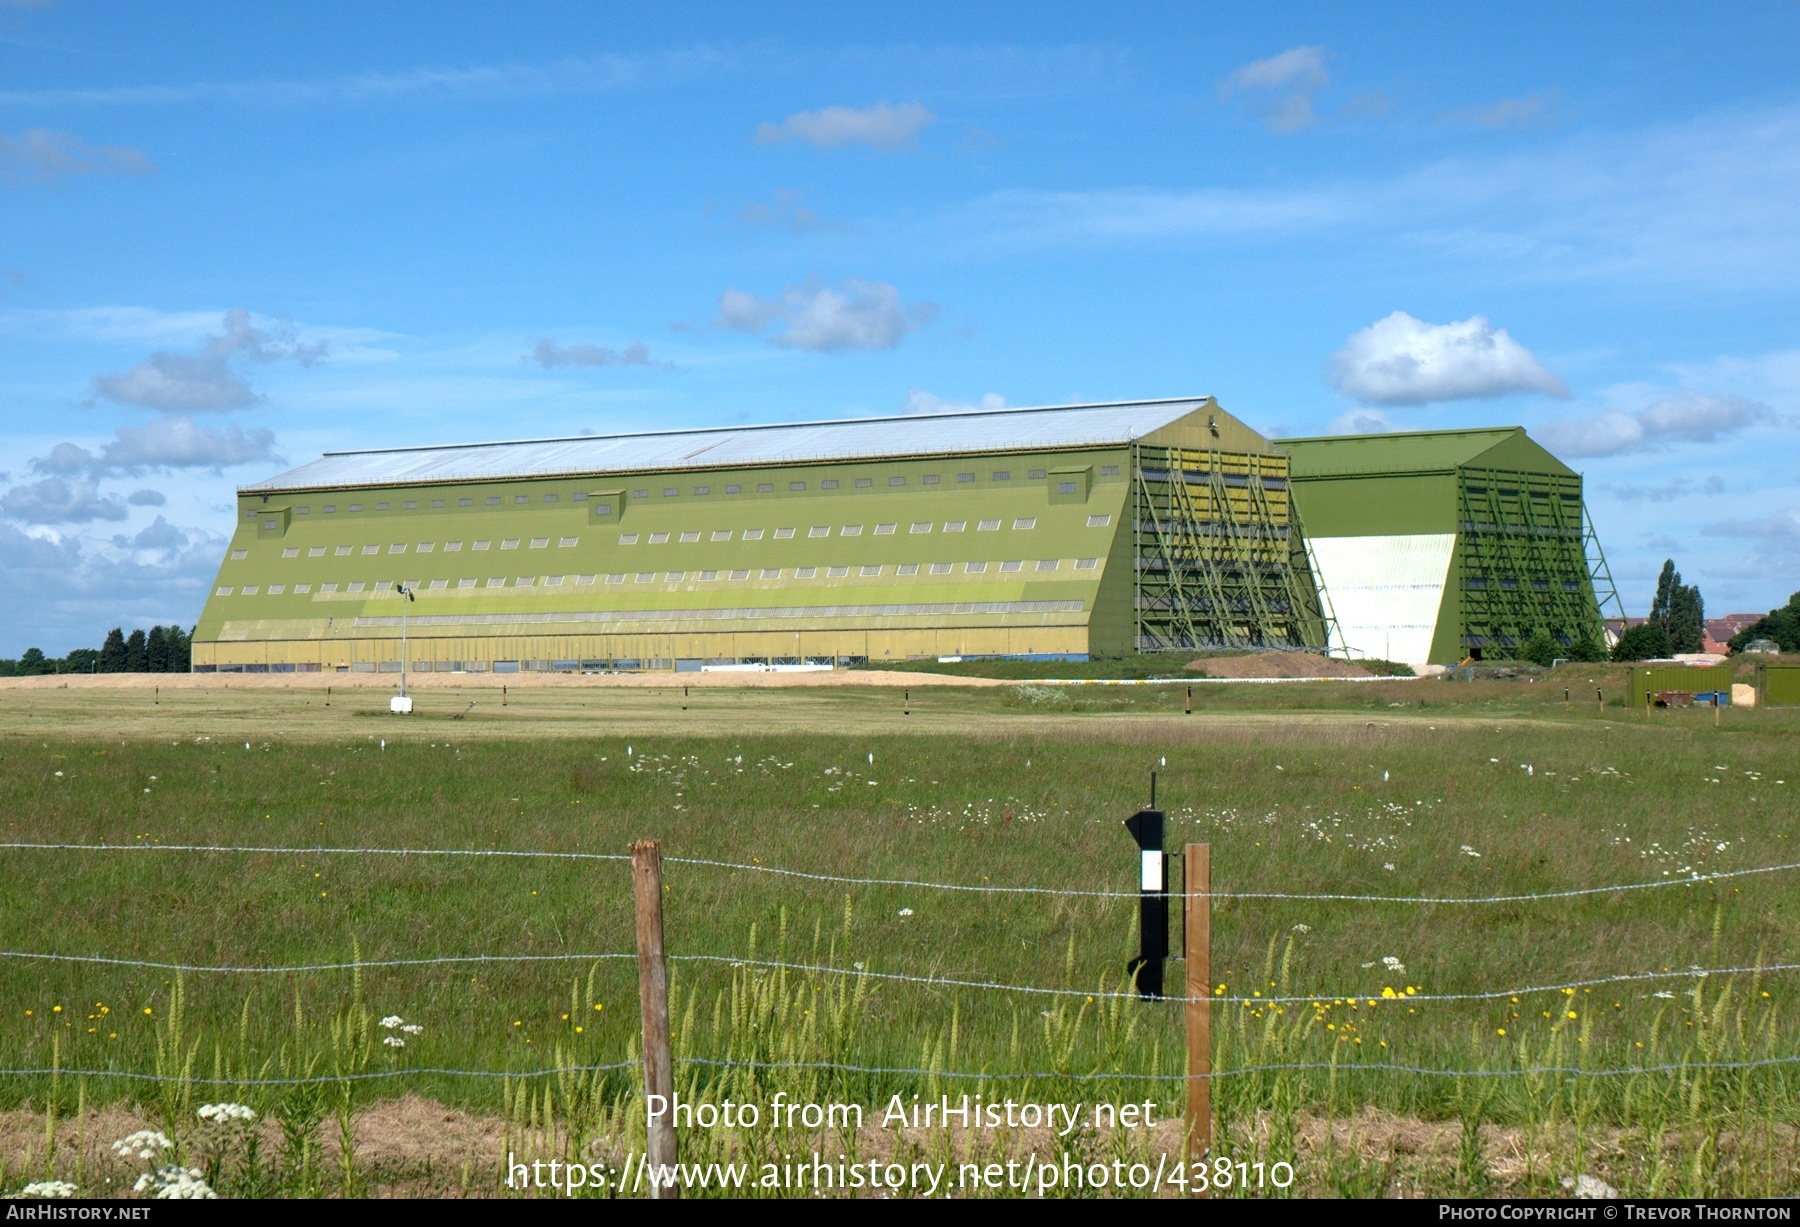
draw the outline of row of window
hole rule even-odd
[[[990,481],[1000,483],[1012,481],[1012,470],[990,471]],[[887,487],[905,487],[910,480],[902,474],[886,478]],[[840,489],[839,479],[822,479],[817,483],[820,490],[830,491]],[[919,483],[929,487],[942,484],[941,474],[924,474]],[[786,482],[789,492],[802,492],[810,489],[808,480]],[[955,483],[972,484],[977,476],[973,471],[954,474]],[[708,484],[690,487],[691,495],[704,497],[711,495],[713,487]],[[774,493],[776,486],[772,481],[754,484],[755,493]],[[518,494],[511,497],[513,505],[526,505],[535,501],[531,494]],[[660,487],[662,497],[678,497],[683,493],[680,486]],[[1042,469],[1026,470],[1026,480],[1044,480],[1048,472]],[[874,478],[853,479],[853,489],[873,488]],[[722,488],[725,495],[740,495],[744,489],[741,484],[726,484]],[[537,497],[542,503],[553,504],[560,501],[560,493],[550,492]],[[484,500],[486,506],[500,506],[506,501],[504,496],[488,495]],[[631,490],[631,497],[641,500],[651,498],[651,488]],[[1106,465],[1099,468],[1100,476],[1117,476],[1119,465]],[[447,498],[428,499],[430,508],[443,510],[447,505]],[[457,507],[472,507],[475,501],[473,497],[465,496],[456,499]],[[349,512],[362,512],[366,506],[361,501],[345,504]],[[392,502],[382,501],[374,503],[374,511],[391,511]],[[590,497],[585,491],[570,494],[572,502],[585,502]],[[401,510],[417,510],[419,500],[401,501]],[[322,513],[333,514],[339,510],[338,504],[322,504]],[[295,514],[304,515],[312,513],[310,504],[294,507]],[[254,509],[246,512],[246,518],[255,518],[260,512]]]
[[[664,583],[750,580],[753,574],[762,580],[861,577],[955,574],[957,563],[938,562],[926,564],[810,566],[787,570],[776,568],[660,572]],[[659,572],[649,572],[518,577],[511,581],[512,588],[558,587],[568,582],[578,585],[619,584],[631,579],[639,583],[656,583]],[[214,591],[216,596],[311,594],[316,586],[309,583],[221,586]],[[318,593],[384,593],[393,591],[394,581],[356,582],[341,585],[333,581],[316,585]],[[1025,571],[1026,560],[1009,560],[991,564],[987,561],[961,563],[961,574],[978,575],[987,573],[991,565],[1001,574]],[[1045,559],[1031,563],[1033,572],[1057,572],[1067,561],[1077,572],[1097,569],[1097,557],[1071,560]],[[484,583],[473,578],[455,580],[456,589],[507,588],[508,577],[488,577]],[[448,589],[452,582],[446,579],[403,581],[407,587],[427,592]]]
[[[712,542],[728,542],[734,538],[734,530],[689,531],[648,533],[649,544],[664,544],[673,538],[681,543],[701,542],[703,536]],[[336,556],[348,556],[359,551],[364,556],[384,553],[380,544],[365,544],[359,547],[348,545],[306,547],[307,557],[324,557],[328,550]],[[426,542],[410,546],[406,543],[391,543],[384,552],[390,555],[433,553],[440,543]],[[931,533],[937,525],[935,521],[909,523],[909,534]],[[967,530],[967,520],[944,521],[941,530],[950,534]],[[839,537],[862,536],[864,525],[844,525],[836,530]],[[762,541],[765,529],[745,529],[738,535],[741,541]],[[1012,529],[1026,531],[1035,527],[1035,516],[1013,519]],[[1001,529],[1002,519],[978,520],[976,531],[993,531]],[[874,524],[873,535],[894,535],[899,527],[897,523]],[[1105,527],[1110,524],[1111,514],[1087,516],[1088,527]],[[831,526],[811,526],[807,538],[832,537]],[[773,531],[774,540],[792,539],[798,534],[796,528],[778,528]],[[494,544],[491,539],[468,542],[471,551],[488,551]],[[620,535],[619,545],[636,545],[641,538],[639,532]],[[543,537],[528,539],[529,549],[548,548],[551,538]],[[442,542],[443,553],[463,551],[464,541]],[[557,546],[566,548],[579,546],[579,537],[558,537]],[[500,550],[519,549],[522,539],[500,539]],[[284,547],[282,558],[298,558],[301,547]],[[230,560],[247,559],[247,547],[231,550]]]

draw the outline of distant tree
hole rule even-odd
[[[146,632],[141,628],[135,628],[125,642],[125,672],[134,673],[148,672],[146,644]]]
[[[177,625],[171,625],[164,628],[166,651],[166,672],[175,673],[191,673],[191,630],[185,630]]]
[[[32,647],[27,649],[18,662],[18,675],[28,676],[48,674],[55,671],[55,664],[38,648]]]
[[[106,636],[100,651],[98,671],[104,673],[119,673],[125,671],[127,662],[125,639],[121,628],[114,627]]]
[[[1728,644],[1732,652],[1741,652],[1746,644],[1755,639],[1769,639],[1774,641],[1783,652],[1800,652],[1800,591],[1791,595],[1786,606],[1771,610],[1767,616],[1733,636]]]
[[[1539,630],[1519,650],[1519,658],[1549,668],[1558,656],[1563,654],[1562,648],[1547,631]]]
[[[167,661],[167,645],[164,628],[159,624],[151,628],[146,638],[145,649],[145,672],[160,673],[168,672]]]
[[[1674,653],[1694,653],[1702,651],[1704,646],[1704,601],[1697,586],[1684,585],[1680,574],[1670,558],[1663,565],[1648,619],[1662,628],[1670,644],[1670,651]]]
[[[99,651],[91,648],[79,648],[71,650],[59,664],[57,671],[63,673],[92,673],[98,671]]]
[[[1667,634],[1657,622],[1646,622],[1626,630],[1614,647],[1612,659],[1617,662],[1626,662],[1667,657],[1671,653]]]
[[[1571,661],[1586,663],[1601,662],[1607,660],[1607,652],[1600,642],[1587,635],[1583,635],[1566,648],[1563,654]]]
[[[1676,570],[1672,559],[1666,559],[1659,575],[1656,591],[1649,614],[1649,620],[1663,627],[1666,633],[1673,594],[1676,589],[1680,587],[1680,575]]]

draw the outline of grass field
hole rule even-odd
[[[1136,854],[1120,822],[1145,801],[1153,769],[1175,844],[1210,841],[1217,892],[1487,896],[1666,880],[1800,861],[1800,715],[1778,711],[1657,712],[1594,703],[1593,684],[1618,694],[1618,671],[1581,665],[1543,683],[1396,681],[1209,688],[1189,717],[1179,687],[934,689],[905,709],[889,689],[699,691],[567,689],[425,693],[412,719],[387,717],[384,693],[265,689],[10,693],[0,720],[4,840],[129,848],[108,852],[7,849],[0,859],[0,948],[237,968],[529,953],[545,960],[232,976],[8,957],[0,961],[0,1068],[215,1073],[263,1113],[297,1113],[293,1092],[228,1082],[301,1070],[445,1069],[519,1071],[630,1060],[637,1024],[634,964],[575,957],[632,951],[629,867],[603,860],[151,851],[156,845],[523,850],[621,854],[635,837],[660,836],[666,855],[853,877],[1131,891]],[[1561,1170],[1598,1164],[1622,1188],[1792,1190],[1793,1067],[1700,1071],[1695,1064],[1796,1055],[1792,974],[1644,980],[1472,1002],[1387,1001],[1644,973],[1796,961],[1794,875],[1777,873],[1540,901],[1465,906],[1222,898],[1215,904],[1213,974],[1223,997],[1304,996],[1294,1005],[1215,1005],[1219,1067],[1314,1062],[1338,1067],[1221,1079],[1221,1138],[1246,1153],[1298,1155],[1299,1116],[1350,1121],[1363,1109],[1524,1130],[1549,1158],[1507,1187],[1547,1190]],[[666,872],[669,951],[1082,991],[1069,998],[677,961],[677,1047],[688,1056],[980,1073],[1037,1098],[1181,1101],[1180,1083],[1129,1077],[1181,1072],[1180,1006],[1111,1000],[1136,943],[1130,898],[1000,895],[818,881],[676,862]],[[739,1071],[734,1085],[864,1102],[976,1085],[930,1073]],[[0,1077],[0,1108],[135,1100],[172,1123],[186,1108],[152,1085],[76,1075]],[[519,1083],[424,1073],[360,1091],[359,1104],[406,1090],[479,1114],[524,1118]],[[1688,1066],[1666,1075],[1470,1079],[1364,1069],[1381,1061],[1433,1069]],[[551,1098],[591,1133],[631,1093],[628,1073],[562,1083]],[[1315,1192],[1387,1187],[1369,1159],[1308,1152],[1302,1183]],[[425,1028],[401,1049],[382,1047],[366,1019],[390,1014]],[[1489,1188],[1468,1154],[1416,1187]]]

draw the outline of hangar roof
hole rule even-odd
[[[1201,408],[1217,409],[1212,399],[1201,397],[870,418],[326,453],[319,459],[241,490],[245,493],[643,471],[662,471],[1096,447],[1131,443]]]
[[[1295,480],[1387,474],[1448,472],[1464,466],[1543,471],[1572,476],[1573,472],[1528,436],[1523,426],[1502,427],[1281,439],[1275,443],[1293,457],[1292,474]]]

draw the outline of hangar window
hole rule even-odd
[[[722,541],[730,541],[732,534],[732,530],[713,530],[710,535],[710,540],[715,542]]]
[[[348,505],[348,509],[352,512],[359,512],[363,510],[363,504],[359,503],[352,503]]]
[[[299,552],[297,547],[283,548],[282,555],[283,558],[293,558],[298,556]]]
[[[637,573],[635,577],[636,582],[641,583],[649,583],[654,581],[655,577],[655,573]]]
[[[502,539],[500,547],[503,550],[510,550],[518,548],[520,543],[519,539]]]
[[[796,579],[809,579],[815,577],[817,571],[817,567],[800,567],[795,570],[794,575]]]
[[[503,588],[506,582],[504,577],[489,577],[486,581],[485,586],[489,588]]]
[[[1097,558],[1075,559],[1075,570],[1092,570],[1096,568],[1097,564]]]
[[[774,488],[773,483],[759,483],[756,488],[758,493],[772,493]]]
[[[430,501],[431,508],[440,509],[444,508],[446,504],[444,499],[434,499]]]
[[[446,588],[448,581],[443,579],[434,579],[429,582],[429,588],[436,590]]]
[[[1034,528],[1035,524],[1035,517],[1027,517],[1015,519],[1012,526],[1014,530],[1028,530]]]
[[[879,576],[883,568],[879,565],[864,565],[860,567],[860,574],[863,576]]]
[[[327,552],[324,546],[309,547],[308,552],[308,557],[321,557]]]
[[[215,596],[229,596],[233,594],[233,587],[229,586],[220,586],[215,591]]]
[[[706,496],[710,494],[710,486],[694,486],[693,493],[698,496]]]
[[[795,528],[777,528],[775,531],[775,539],[791,539],[795,534]]]
[[[919,568],[919,564],[915,563],[897,565],[896,575],[916,575]]]
[[[638,499],[648,499],[650,491],[646,489],[632,490],[632,497]]]
[[[434,549],[435,543],[419,543],[415,548],[415,553],[431,553]]]
[[[779,579],[782,571],[778,568],[763,568],[760,573],[760,578],[767,580]]]
[[[373,586],[374,592],[387,592],[392,590],[393,586],[393,581],[378,581]]]
[[[659,544],[666,543],[669,539],[669,532],[650,533],[649,543],[654,544]]]
[[[949,574],[952,570],[953,564],[944,562],[930,564],[930,573],[935,575],[942,574]]]
[[[669,487],[662,490],[663,497],[676,497],[679,492],[678,488],[673,487]]]
[[[1011,475],[1010,471],[994,471],[991,475],[991,479],[996,482],[1007,481],[1011,480]]]
[[[747,580],[750,574],[748,569],[732,570],[730,574],[730,580]]]
[[[477,582],[474,578],[459,578],[458,583],[458,589],[470,589],[475,587]]]
[[[1056,488],[1058,494],[1071,495],[1076,493],[1076,483],[1072,481],[1063,482],[1059,481]]]
[[[477,540],[472,543],[472,550],[477,551],[487,551],[491,546],[491,540]]]
[[[821,481],[820,486],[821,490],[834,490],[839,488],[839,481],[836,479],[826,479]]]
[[[718,572],[714,570],[712,571],[702,571],[697,573],[697,577],[700,581],[707,582],[718,580]]]
[[[931,532],[933,526],[932,522],[914,522],[910,524],[909,532],[915,534]]]
[[[457,500],[457,505],[460,507],[465,507],[472,506],[473,502],[473,499],[469,497],[462,497]]]
[[[697,542],[700,538],[700,533],[697,531],[684,531],[679,534],[679,541],[685,543]]]
[[[578,545],[578,538],[574,537],[560,537],[558,543],[560,548],[574,547]]]
[[[803,491],[807,488],[806,481],[790,481],[788,487],[790,491]]]
[[[403,509],[408,510],[413,510],[417,508],[417,500],[409,500],[404,502],[403,503]]]
[[[335,505],[328,504],[323,506],[323,511],[326,513],[335,513],[336,509]]]
[[[945,522],[943,531],[948,532],[961,532],[966,530],[966,521],[962,520]]]
[[[311,584],[295,584],[293,590],[295,594],[307,594],[311,592]]]
[[[530,548],[535,549],[548,547],[550,539],[546,538],[534,538],[530,540]]]
[[[322,583],[320,586],[320,593],[336,593],[338,586],[336,582]]]
[[[606,576],[606,583],[611,584],[618,584],[623,582],[625,577],[623,573],[611,573]]]
[[[555,503],[559,501],[559,495],[555,493],[548,493],[543,496],[543,502],[548,503]]]
[[[1088,527],[1107,527],[1110,523],[1110,514],[1096,514],[1087,516],[1086,523]]]
[[[460,552],[464,543],[457,541],[445,542],[444,548],[445,552]]]
[[[959,484],[966,483],[972,483],[975,479],[975,473],[957,473],[956,480]]]
[[[1028,471],[1028,480],[1043,480],[1046,476],[1046,471],[1042,469],[1033,469]]]
[[[376,511],[385,511],[389,509],[390,504],[386,502],[378,502],[376,505]]]
[[[940,476],[933,474],[929,474],[922,477],[922,484],[927,485],[935,485],[940,484]]]
[[[1001,572],[1019,572],[1022,568],[1022,561],[1015,560],[1013,561],[1003,561],[999,568]]]
[[[985,519],[978,522],[978,531],[994,531],[999,529],[1001,522],[997,519]]]
[[[848,537],[860,536],[862,532],[862,525],[850,525],[841,527],[839,536]]]
[[[888,523],[884,524],[877,524],[874,529],[874,535],[891,535],[895,532],[897,525],[893,523]]]
[[[1549,591],[1549,584],[1548,580],[1542,579],[1533,579],[1531,583],[1533,591]]]
[[[513,501],[515,505],[520,505],[529,503],[530,499],[530,495],[515,495]]]
[[[765,530],[758,528],[756,529],[747,529],[743,531],[741,539],[747,541],[753,541],[762,539]]]
[[[1514,577],[1502,578],[1500,586],[1504,590],[1513,590],[1518,588],[1518,580]]]
[[[621,534],[618,544],[623,545],[633,545],[637,543],[639,535],[637,533]]]
[[[665,580],[669,582],[681,582],[685,580],[686,572],[669,572],[665,574]]]
[[[1574,592],[1579,591],[1580,585],[1578,581],[1569,580],[1565,580],[1562,585],[1564,592]]]
[[[970,562],[965,564],[965,573],[977,574],[986,572],[987,566],[987,562]]]
[[[856,478],[853,483],[855,488],[859,489],[872,488],[872,478]]]
[[[1102,465],[1099,470],[1100,476],[1115,476],[1119,474],[1120,466],[1116,465]]]
[[[892,487],[904,486],[907,481],[906,477],[901,475],[895,475],[888,478],[887,484]]]
[[[1058,570],[1060,565],[1060,560],[1051,559],[1053,560],[1038,560],[1036,566],[1036,570],[1040,572]]]
[[[486,497],[486,504],[490,506],[498,506],[502,501],[501,497],[497,495]]]
[[[733,484],[728,484],[725,488],[726,495],[733,495],[740,494],[742,489],[741,485]]]
[[[373,544],[367,544],[362,547],[361,553],[364,555],[373,555],[379,553],[380,546]]]
[[[241,560],[247,557],[247,550],[243,549],[230,551],[230,558],[233,560]]]
[[[387,552],[391,555],[405,553],[407,548],[404,543],[391,543]]]
[[[356,581],[348,584],[346,588],[346,592],[360,592],[364,590],[365,584],[361,581]]]
[[[298,506],[294,508],[295,515],[304,515],[310,513],[310,506]]]
[[[565,577],[559,575],[557,576],[548,576],[544,577],[543,582],[546,586],[561,586]]]
[[[848,573],[848,566],[829,567],[827,573],[828,577],[845,577]]]
[[[577,492],[571,495],[572,501],[579,502],[586,502],[589,496],[586,492]]]
[[[809,529],[809,538],[828,537],[830,529],[826,526],[814,526]],[[778,536],[780,535],[778,529]]]

